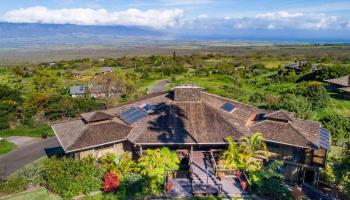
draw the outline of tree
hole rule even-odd
[[[283,109],[291,112],[295,112],[299,118],[306,119],[310,118],[312,114],[312,106],[311,104],[306,97],[300,96],[298,96],[294,94],[287,93],[282,95],[279,101],[275,102],[273,102],[268,106],[271,108],[275,110]]]
[[[91,89],[92,94],[93,93],[97,93],[103,94],[107,97],[118,97],[126,95],[134,91],[135,89],[135,84],[134,80],[127,78],[127,76],[121,73],[115,72],[117,73],[111,73],[103,74],[96,76],[93,80],[93,85]]]
[[[294,92],[295,94],[300,95],[301,95],[307,98],[311,104],[313,110],[317,110],[323,108],[327,106],[330,100],[330,97],[326,89],[324,88],[322,83],[316,82],[309,82],[299,85],[299,86]]]
[[[9,87],[6,85],[0,85],[0,130],[5,129],[10,127],[10,122],[16,119],[16,115],[19,107],[22,103],[23,100],[21,96],[21,92],[19,90],[13,89]]]
[[[59,84],[58,80],[53,71],[47,70],[40,70],[36,72],[32,78],[32,83],[35,91],[39,92],[43,91],[47,92],[48,91],[56,90],[58,88]]]
[[[268,157],[268,152],[267,147],[264,141],[261,133],[256,133],[249,137],[242,137],[240,140],[240,147],[242,152],[243,166],[242,166],[246,171],[250,172],[255,171],[261,168],[262,164],[261,159],[267,159]]]
[[[347,143],[345,142],[350,142],[350,118],[344,116],[339,114],[334,113],[323,118],[321,121],[325,128],[329,130],[332,134],[332,142],[335,144],[342,145]]]
[[[264,141],[261,133],[256,133],[249,137],[242,137],[238,146],[230,136],[226,139],[228,143],[228,149],[224,150],[221,156],[221,160],[223,160],[224,165],[223,167],[231,169],[240,169],[244,170],[248,172],[252,172],[256,171],[261,168],[262,164],[262,159],[266,159],[268,156],[268,151],[266,145]]]

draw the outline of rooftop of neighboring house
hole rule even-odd
[[[78,85],[74,86],[71,86],[69,89],[69,91],[70,95],[74,95],[85,94],[86,92],[89,88],[87,85]]]
[[[347,76],[344,76],[337,78],[326,80],[324,81],[326,82],[337,85],[346,87],[350,87],[350,75],[345,75]]]
[[[237,140],[244,136],[250,136],[254,133],[261,132],[266,141],[273,142],[305,148],[321,148],[329,149],[329,135],[318,122],[302,120],[296,118],[293,113],[282,111],[269,111],[258,108],[227,98],[205,92],[199,87],[187,85],[175,87],[170,92],[149,95],[137,100],[109,109],[81,114],[81,118],[52,125],[52,127],[62,146],[66,152],[73,152],[120,141],[127,140],[134,144],[145,145],[195,144],[226,144],[226,138],[230,136]]]
[[[112,72],[113,70],[113,68],[111,67],[101,67],[100,70],[102,72]]]

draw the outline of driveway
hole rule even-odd
[[[156,83],[148,92],[148,94],[159,93],[159,92],[163,92],[165,87],[169,82],[170,84],[170,80],[166,79],[165,80],[161,80]]]
[[[0,156],[0,178],[5,177],[9,175],[17,170],[38,159],[46,155],[51,155],[62,150],[56,137],[51,137],[47,139],[41,139],[31,143],[27,145],[24,145],[19,147],[7,154]]]

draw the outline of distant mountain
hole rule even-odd
[[[84,37],[93,36],[101,36],[105,35],[117,37],[144,36],[149,36],[153,37],[162,36],[163,33],[159,31],[147,28],[140,27],[124,26],[102,26],[90,25],[92,26],[84,25],[58,24],[49,24],[27,23],[0,23],[0,38],[4,39],[5,38],[9,39],[18,38],[44,37],[65,36],[73,36],[75,37],[80,36]]]

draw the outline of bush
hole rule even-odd
[[[117,198],[115,199],[138,199],[138,198],[147,196],[149,193],[149,185],[148,178],[139,174],[135,173],[130,173],[126,175],[125,176],[122,181],[120,186],[116,192]]]
[[[11,176],[6,180],[2,182],[0,182],[0,193],[5,193],[7,194],[19,192],[26,190],[28,186],[28,183],[24,177],[20,176]]]
[[[65,199],[69,199],[75,196],[82,194],[86,194],[102,189],[102,170],[98,166],[94,164],[94,160],[91,156],[78,161],[73,160],[68,158],[58,159],[53,158],[45,162],[44,167],[44,179],[46,180],[47,188],[51,191],[60,195]]]
[[[330,97],[327,91],[323,86],[321,83],[315,82],[308,82],[310,83],[305,83],[300,85],[297,89],[294,90],[294,93],[298,95],[301,95],[307,98],[312,105],[312,109],[315,110],[317,110],[323,108],[327,106],[330,100]]]
[[[350,134],[349,136],[350,130],[350,119],[346,117],[339,114],[332,114],[323,118],[321,121],[325,128],[329,130],[332,134],[332,143],[342,145],[349,141],[350,143]]]
[[[293,94],[284,94],[278,102],[273,103],[269,105],[269,107],[276,110],[281,109],[296,113],[299,118],[306,119],[310,118],[312,114],[312,106],[308,99],[302,96],[297,96]]]
[[[115,173],[111,172],[107,172],[104,177],[104,191],[107,192],[113,192],[117,189],[120,184],[120,182],[119,178]]]
[[[263,170],[257,171],[256,173],[252,174],[252,187],[255,192],[261,195],[267,196],[271,198],[272,199],[285,200],[289,200],[293,199],[290,192],[284,184],[282,175],[278,173],[278,169],[283,165],[283,161],[272,161],[269,165],[265,166]]]
[[[178,170],[180,161],[175,151],[171,151],[165,147],[164,147],[160,149],[148,149],[146,154],[142,156],[139,160],[138,167],[141,174],[145,176],[149,179],[149,187],[152,194],[157,194],[161,191],[161,187],[164,181],[164,176],[165,170]]]

